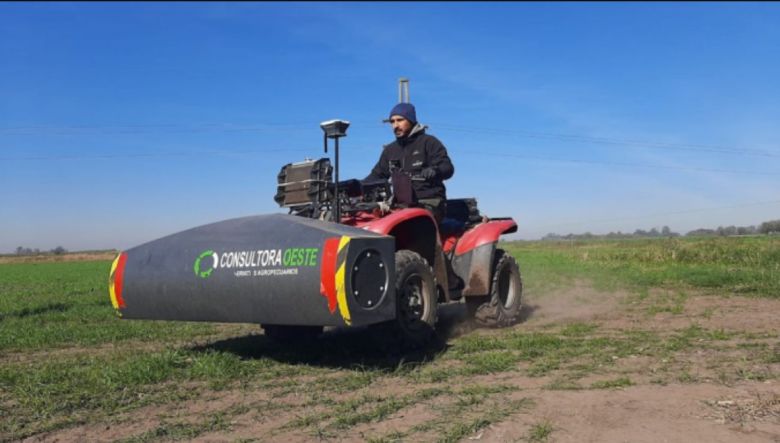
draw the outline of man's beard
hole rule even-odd
[[[402,129],[394,130],[396,138],[401,139],[399,138],[404,138],[410,134],[411,132],[410,130],[408,134],[407,132],[406,134]]]

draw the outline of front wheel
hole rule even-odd
[[[510,326],[517,321],[520,313],[523,284],[518,264],[512,256],[501,249],[496,249],[494,270],[491,285],[491,292],[487,301],[482,300],[471,302],[476,323],[482,326],[498,328]]]
[[[436,281],[433,271],[427,261],[416,252],[408,250],[400,250],[395,253],[396,285],[396,323],[400,333],[400,337],[404,344],[414,347],[424,346],[434,338],[437,313],[437,300]]]

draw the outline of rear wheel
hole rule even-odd
[[[430,342],[435,336],[435,325],[437,317],[437,300],[436,281],[433,271],[427,261],[417,253],[409,250],[400,250],[395,253],[397,313],[396,311],[396,324],[400,333],[400,337],[405,344],[412,347],[420,347]]]
[[[518,320],[521,308],[521,300],[523,287],[522,280],[518,264],[512,256],[501,249],[497,249],[494,260],[494,270],[491,285],[491,294],[487,298],[482,297],[467,301],[469,305],[469,310],[473,312],[476,323],[482,326],[499,328],[510,326]]]
[[[279,325],[264,324],[262,326],[264,330],[264,334],[269,338],[280,343],[290,344],[310,342],[315,340],[323,331],[324,327],[320,326]]]

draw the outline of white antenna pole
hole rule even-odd
[[[409,83],[409,79],[404,77],[400,77],[398,81],[398,85],[399,103],[409,103],[410,101]]]

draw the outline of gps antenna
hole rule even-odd
[[[340,210],[338,185],[339,181],[339,138],[346,136],[346,131],[350,124],[350,121],[340,120],[337,119],[323,122],[320,125],[324,132],[324,147],[325,153],[327,153],[328,145],[328,138],[331,138],[335,140],[335,180],[334,193],[332,203],[332,208],[335,223],[340,223]]]

